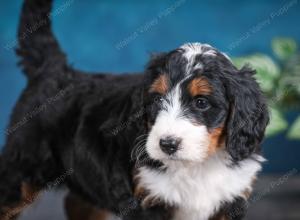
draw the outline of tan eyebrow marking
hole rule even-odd
[[[166,74],[161,74],[153,83],[150,87],[150,92],[156,92],[162,94],[166,94],[169,87],[169,85],[168,80]]]
[[[194,98],[194,96],[203,95],[207,95],[211,94],[212,90],[212,88],[207,79],[206,79],[202,77],[199,77],[194,79],[189,83],[188,88],[188,89],[190,93]]]

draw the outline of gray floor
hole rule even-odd
[[[22,220],[64,220],[66,219],[64,214],[63,205],[63,199],[66,193],[62,191],[58,192],[51,191],[49,192],[43,192],[39,199],[32,205],[25,210],[22,215],[19,219]]]
[[[289,176],[284,178],[279,176],[275,177],[266,176],[264,177],[260,177],[258,182],[255,188],[255,192],[252,198],[250,199],[248,215],[246,219],[249,220],[300,220],[300,177]],[[44,192],[39,200],[25,211],[22,215],[20,219],[23,220],[65,220],[63,208],[63,198],[66,192]]]
[[[250,200],[249,210],[247,220],[261,220],[265,219],[272,220],[300,220],[300,177],[290,177],[286,179],[282,177],[267,177],[261,178],[256,185],[256,189],[254,195]]]

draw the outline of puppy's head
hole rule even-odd
[[[147,73],[149,78],[146,89],[147,120],[149,131],[146,147],[146,151],[151,158],[162,162],[173,161],[201,162],[221,149],[226,150],[234,161],[239,161],[251,155],[261,142],[268,119],[267,107],[258,85],[253,77],[254,71],[246,67],[239,70],[235,67],[227,56],[206,44],[195,43],[185,45],[173,51],[153,57],[148,66]]]

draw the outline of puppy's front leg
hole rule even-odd
[[[39,194],[40,188],[36,187],[32,184],[26,181],[24,175],[25,172],[19,168],[16,170],[16,164],[6,163],[4,162],[4,158],[0,157],[0,220],[12,220],[16,218],[21,212],[33,203],[36,198]]]
[[[224,206],[219,213],[210,219],[211,220],[241,220],[245,217],[247,208],[247,201],[243,198],[237,198],[235,201],[229,204],[225,204]]]
[[[133,210],[122,217],[122,220],[171,220],[173,217],[173,209],[169,208],[166,207],[162,205],[163,206],[155,206],[148,208],[143,208],[139,207],[139,208]]]

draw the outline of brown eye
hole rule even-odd
[[[203,111],[208,110],[210,108],[210,104],[208,100],[206,100],[208,99],[203,97],[199,97],[197,98],[196,98],[195,102],[195,106],[199,109]]]

